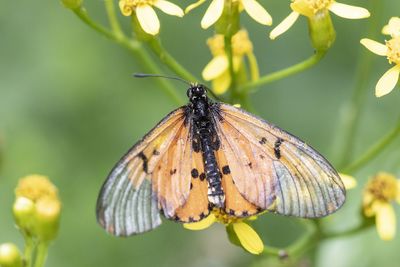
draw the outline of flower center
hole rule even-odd
[[[301,9],[306,10],[309,12],[311,12],[314,14],[315,14],[322,10],[328,9],[334,0],[292,0],[296,6],[297,6]],[[301,13],[303,12],[298,12]]]
[[[388,174],[382,173],[377,175],[374,178],[368,182],[366,190],[375,198],[373,199],[380,200],[385,202],[389,202],[396,199],[397,191],[397,179],[393,176]]]
[[[232,38],[232,50],[234,56],[240,57],[248,53],[252,52],[253,47],[251,41],[250,41],[246,30],[239,30]],[[223,35],[218,34],[213,37],[208,39],[207,41],[207,45],[208,45],[213,55],[216,56],[225,54],[225,50],[224,39]]]
[[[386,42],[386,46],[388,47],[387,57],[390,63],[400,64],[400,36],[398,36]]]
[[[216,208],[215,207],[212,211],[215,217],[218,222],[225,225],[235,223],[241,220],[241,219],[238,218],[230,215],[225,212],[224,210]]]

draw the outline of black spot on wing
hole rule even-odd
[[[142,165],[142,169],[143,167],[144,172],[148,173],[148,160],[146,156],[143,152],[143,151],[139,153],[138,156],[143,162]]]
[[[222,167],[222,172],[225,176],[226,175],[231,173],[230,169],[228,165],[226,165]]]
[[[279,159],[280,159],[281,155],[280,147],[283,141],[283,139],[279,138],[278,137],[274,144],[274,153],[276,158]]]

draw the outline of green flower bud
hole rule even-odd
[[[57,235],[59,227],[60,216],[61,210],[61,205],[59,201],[54,199],[48,198],[44,198],[39,200],[36,204],[36,211],[34,219],[35,222],[34,227],[34,233],[39,239],[39,240],[47,242],[48,241],[54,240]]]
[[[83,0],[61,0],[61,1],[64,6],[65,7],[71,9],[76,9],[80,7],[81,7]]]
[[[32,230],[33,221],[33,217],[36,209],[33,201],[25,197],[18,197],[15,202],[13,206],[13,212],[15,220],[16,223],[21,230],[29,234]]]
[[[14,244],[10,243],[5,243],[0,245],[0,266],[3,267],[22,267],[22,259],[21,254],[19,250]]]
[[[316,15],[308,18],[309,23],[309,32],[313,47],[318,51],[322,52],[326,51],[331,47],[334,42],[336,37],[336,33],[333,24],[328,10],[324,10]]]

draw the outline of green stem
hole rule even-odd
[[[324,56],[326,52],[319,51],[321,52],[316,52],[309,58],[299,63],[289,67],[272,73],[261,77],[258,80],[250,82],[244,85],[243,84],[243,89],[247,91],[254,91],[256,87],[257,87],[273,82],[298,73],[307,69],[313,66],[319,62]]]
[[[313,246],[314,246],[319,236],[319,232],[317,227],[309,222],[303,221],[302,222],[305,226],[306,230],[305,234],[297,240],[292,244],[286,248],[277,248],[273,247],[265,246],[264,250],[262,254],[265,255],[272,255],[277,256],[281,258],[285,258],[287,257],[294,258],[298,257]]]
[[[73,11],[83,22],[96,31],[102,35],[116,42],[124,47],[130,51],[134,56],[139,58],[142,62],[149,72],[156,73],[162,73],[161,69],[153,62],[150,56],[146,50],[144,50],[140,42],[134,40],[130,40],[123,36],[122,37],[118,36],[113,32],[111,32],[107,29],[99,25],[90,18],[84,8],[74,9]],[[181,105],[181,104],[185,103],[184,99],[177,93],[175,88],[171,86],[168,82],[162,79],[158,79],[158,81],[161,85],[161,89],[175,102]]]
[[[24,255],[25,267],[30,267],[32,263],[32,256],[35,246],[33,239],[29,236],[27,234],[23,233],[24,238],[25,242]]]
[[[364,155],[363,155],[354,162],[343,168],[342,172],[345,173],[353,173],[359,169],[373,159],[378,155],[392,142],[400,135],[400,119],[397,124],[394,129],[393,129],[380,140],[369,148],[365,153]]]
[[[229,73],[231,80],[230,86],[231,94],[231,103],[233,103],[237,101],[242,105],[243,105],[243,98],[242,98],[237,90],[237,79],[236,74],[234,70],[233,56],[232,41],[232,36],[230,35],[225,35],[224,38],[224,46],[225,52],[228,58],[229,66]]]
[[[346,103],[342,110],[338,127],[339,131],[337,142],[334,142],[335,149],[335,158],[338,162],[337,166],[342,167],[350,160],[353,154],[356,135],[356,133],[367,96],[365,92],[371,88],[368,86],[369,82],[368,75],[371,71],[373,54],[366,49],[362,48],[356,76],[356,83],[350,101]],[[375,36],[378,31],[379,23],[381,15],[382,5],[381,0],[371,0],[369,10],[374,10],[374,16],[371,17],[368,31],[366,35],[372,38]]]
[[[323,238],[321,239],[327,239],[338,238],[347,237],[361,232],[365,230],[371,228],[369,227],[374,226],[374,224],[373,220],[364,218],[362,222],[357,226],[341,232],[331,233],[323,233],[321,237]]]
[[[170,69],[176,73],[179,77],[191,82],[200,81],[196,77],[187,70],[171,55],[165,50],[160,41],[158,38],[154,37],[147,42],[152,51],[156,54],[160,61],[167,65]]]
[[[40,242],[37,248],[36,255],[36,257],[34,267],[43,267],[45,263],[47,257],[48,251],[48,243],[46,242]]]
[[[114,2],[114,0],[105,0],[105,6],[109,21],[113,32],[118,39],[122,38],[124,35],[121,29],[120,25],[116,16]]]

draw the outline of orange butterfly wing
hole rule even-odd
[[[301,217],[313,218],[325,216],[337,210],[345,202],[345,190],[338,174],[326,160],[316,151],[297,138],[259,118],[238,108],[225,104],[219,104],[214,110],[214,123],[221,142],[221,149],[225,156],[236,187],[242,196],[251,203],[262,209],[276,212],[285,215],[291,215]]]
[[[198,221],[205,217],[209,214],[209,209],[207,195],[207,183],[204,178],[200,179],[200,175],[204,175],[203,166],[200,153],[192,152],[192,129],[191,120],[186,113],[185,106],[172,112],[168,115],[140,141],[132,147],[126,155],[118,162],[109,175],[101,190],[97,203],[97,217],[99,222],[109,233],[119,236],[126,236],[152,230],[161,224],[160,211],[162,211],[166,218],[184,222]],[[192,174],[193,168],[199,172],[199,177],[194,178]]]

